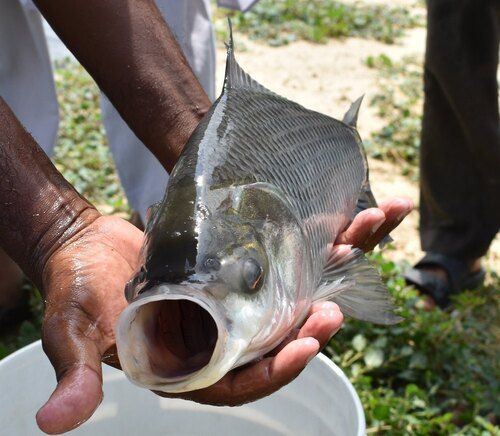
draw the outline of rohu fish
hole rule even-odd
[[[314,302],[329,300],[336,302],[345,315],[382,324],[393,324],[401,319],[394,314],[391,298],[374,267],[369,264],[360,249],[334,247],[336,237],[360,210],[377,205],[369,187],[367,162],[356,124],[361,98],[354,102],[341,121],[307,109],[268,90],[246,74],[234,59],[232,36],[228,45],[225,79],[222,93],[191,136],[170,177],[163,202],[151,207],[142,254],[142,266],[126,287],[127,308],[121,314],[117,327],[117,347],[121,366],[131,381],[146,388],[171,393],[200,389],[216,382],[232,369],[259,358],[274,348],[296,327],[302,323]]]

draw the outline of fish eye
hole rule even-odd
[[[262,267],[254,258],[250,258],[244,261],[242,271],[243,281],[245,293],[252,294],[259,290],[262,284],[263,280],[262,281],[264,272]]]
[[[205,260],[204,264],[205,268],[209,271],[219,271],[221,267],[221,264],[218,258],[214,257],[209,257]]]

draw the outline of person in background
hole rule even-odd
[[[40,289],[45,305],[42,335],[43,348],[55,369],[58,382],[53,394],[37,414],[37,422],[43,431],[53,434],[70,430],[90,417],[102,399],[102,360],[112,363],[114,341],[114,326],[118,316],[125,306],[124,287],[136,267],[143,234],[131,224],[116,217],[104,217],[65,181],[36,142],[25,130],[5,101],[0,99],[0,245]],[[71,51],[91,75],[135,135],[152,153],[167,172],[172,169],[190,135],[210,106],[210,100],[194,74],[153,0],[85,0],[35,0],[39,9]],[[209,388],[182,394],[182,398],[210,404],[236,405],[268,395],[294,379],[309,361],[340,327],[342,316],[336,304],[325,302],[314,307],[302,327],[271,355],[255,363],[233,371]],[[360,213],[338,238],[335,244],[350,244],[369,251],[411,211],[412,203],[403,199],[394,199]],[[41,115],[46,109],[43,105],[34,104]]]
[[[420,233],[422,248],[427,254],[404,275],[408,281],[429,297],[431,305],[436,304],[443,308],[449,305],[451,296],[465,289],[475,289],[484,282],[485,272],[481,265],[481,259],[486,253],[500,226],[500,133],[497,76],[500,30],[500,3],[496,0],[428,0],[428,28],[424,72],[425,99],[421,137],[420,206]]]

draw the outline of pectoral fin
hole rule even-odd
[[[333,249],[323,274],[322,281],[315,294],[314,301],[332,301],[338,304],[343,313],[354,318],[381,324],[394,324],[400,322],[402,318],[394,314],[394,305],[390,294],[382,282],[377,270],[368,261],[360,249],[352,249],[347,246],[338,246]]]

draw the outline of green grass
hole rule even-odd
[[[488,285],[479,291],[463,293],[456,300],[455,310],[446,313],[438,309],[426,312],[421,309],[421,300],[412,288],[406,287],[401,275],[402,265],[386,261],[379,252],[372,256],[386,279],[390,290],[394,295],[405,321],[396,326],[384,327],[348,319],[343,328],[331,341],[325,351],[345,372],[357,389],[365,410],[369,434],[406,435],[435,435],[448,434],[481,435],[499,434],[500,430],[492,424],[499,415],[499,367],[498,363],[500,327],[498,319],[500,279],[491,273]],[[62,110],[62,130],[55,161],[67,178],[96,204],[107,205],[110,211],[123,213],[128,210],[111,161],[100,120],[97,89],[83,70],[67,62],[57,69],[57,82]],[[26,290],[31,292],[32,320],[24,322],[21,326],[0,335],[0,358],[40,337],[40,326],[43,309],[39,294],[28,285]]]
[[[377,93],[371,101],[371,105],[376,107],[377,114],[383,120],[383,125],[380,130],[373,132],[370,139],[365,144],[368,154],[377,159],[395,161],[405,174],[416,175],[418,167],[423,98],[422,69],[422,61],[412,57],[407,57],[395,63],[386,54],[375,57],[368,57],[366,64],[371,68],[377,69],[379,78],[378,82]]]
[[[334,0],[262,0],[247,13],[230,13],[235,31],[247,34],[251,39],[262,40],[274,46],[284,45],[297,40],[305,40],[321,43],[326,42],[330,38],[354,36],[373,39],[387,43],[392,43],[402,36],[407,29],[422,25],[424,21],[420,14],[402,7],[389,6],[364,2],[346,3]],[[220,39],[227,40],[227,24],[225,17],[229,12],[224,10],[217,13],[216,28]]]
[[[80,65],[66,60],[55,64],[55,77],[60,107],[60,128],[58,141],[55,151],[54,161],[58,169],[71,184],[83,195],[92,201],[102,212],[111,213],[126,213],[130,211],[118,178],[114,164],[108,147],[104,128],[101,121],[101,114],[99,104],[99,92],[95,83]]]
[[[453,311],[432,310],[422,311],[422,301],[413,288],[407,287],[401,275],[403,266],[385,260],[379,252],[371,257],[378,265],[390,289],[405,320],[396,326],[384,327],[358,321],[348,320],[343,329],[332,340],[325,350],[346,373],[358,391],[365,410],[369,430],[393,435],[414,434],[428,435],[461,434],[474,435],[491,434],[499,430],[490,423],[499,417],[500,409],[498,399],[500,395],[499,375],[500,333],[499,312],[500,278],[492,273],[489,283],[480,290],[463,293],[456,297]]]

